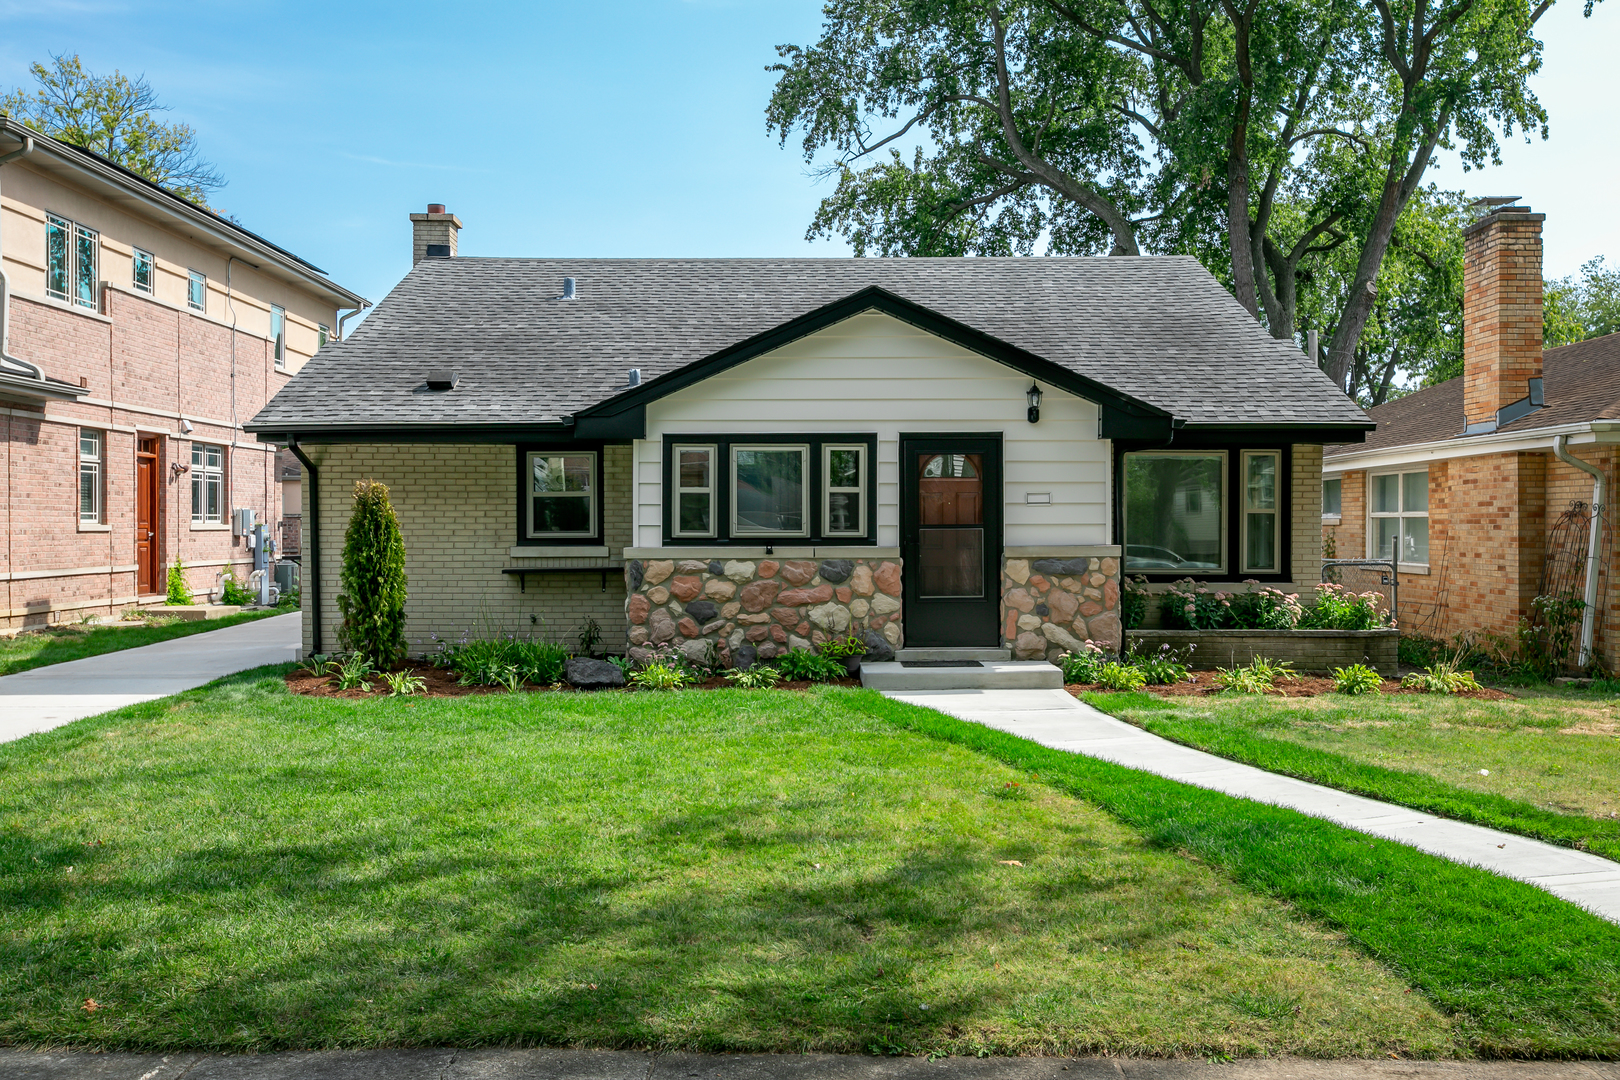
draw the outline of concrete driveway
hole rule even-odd
[[[296,612],[153,644],[35,669],[0,678],[0,742],[10,741],[106,711],[192,689],[229,674],[260,666],[297,660],[300,652],[301,616]]]

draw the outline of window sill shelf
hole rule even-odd
[[[110,533],[112,529],[111,524],[94,524],[82,522],[78,524],[77,531],[81,533]]]
[[[190,524],[190,531],[228,531],[231,527],[229,523],[200,523],[194,522]]]
[[[509,547],[508,555],[512,558],[606,558],[611,554],[607,545],[526,545]]]
[[[1339,526],[1342,522],[1342,515],[1325,514],[1320,518],[1323,525]]]

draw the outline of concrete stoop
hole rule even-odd
[[[894,662],[862,663],[861,670],[862,686],[887,691],[985,689],[1047,689],[1063,687],[1061,671],[1046,661],[1012,661],[1006,648],[899,649]],[[907,666],[908,662],[930,666]]]

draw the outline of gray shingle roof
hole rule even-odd
[[[252,430],[287,431],[348,424],[551,423],[611,397],[624,387],[628,368],[640,368],[646,383],[873,285],[1167,411],[1191,424],[1366,424],[1366,415],[1292,345],[1271,338],[1193,257],[1169,256],[1132,258],[835,259],[575,259],[441,258],[421,261],[345,342],[323,348],[249,425]],[[459,385],[448,394],[425,391],[427,372],[453,368]],[[578,299],[560,300],[564,276],[578,281]]]

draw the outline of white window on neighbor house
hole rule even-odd
[[[1369,548],[1377,559],[1394,559],[1403,565],[1426,568],[1429,562],[1428,474],[1426,470],[1369,475]]]
[[[225,520],[225,499],[223,469],[224,447],[193,442],[191,451],[192,524],[222,524]]]
[[[46,214],[46,292],[52,298],[93,310],[100,309],[97,294],[99,279],[98,273],[99,234],[93,230],[53,214]]]
[[[541,451],[528,453],[529,486],[527,536],[539,539],[593,537],[596,533],[597,511],[596,498],[597,456],[596,452],[574,452]]]
[[[104,513],[103,497],[104,487],[104,434],[100,431],[89,429],[79,429],[79,521],[83,524],[104,524]]]
[[[1241,525],[1241,541],[1244,572],[1275,573],[1280,570],[1280,536],[1279,490],[1280,453],[1275,451],[1245,451],[1242,456],[1242,467],[1244,510]]]
[[[188,289],[187,300],[189,308],[199,311],[206,311],[207,294],[207,277],[202,273],[191,269],[188,273]]]
[[[1126,571],[1153,574],[1211,574],[1225,571],[1227,527],[1224,510],[1227,462],[1225,451],[1156,451],[1125,454],[1123,520]],[[1255,510],[1262,518],[1267,510]]]
[[[755,444],[733,444],[730,449],[731,509],[731,532],[733,536],[763,535],[804,536],[809,535],[809,445]]]
[[[1342,494],[1342,478],[1324,478],[1322,492],[1322,516],[1327,517],[1337,517],[1341,516]]]
[[[136,247],[133,251],[132,266],[132,283],[135,290],[149,295],[154,293],[155,258],[151,253]]]
[[[270,305],[270,334],[273,346],[274,364],[276,369],[281,370],[285,368],[286,358],[286,318],[284,308],[277,305]]]
[[[319,323],[317,327],[318,337],[317,349],[325,347],[330,338],[331,332],[329,326]]]
[[[712,445],[676,445],[672,446],[675,461],[675,501],[673,509],[672,532],[674,536],[703,538],[716,536],[716,468],[717,448]]]
[[[823,446],[822,474],[824,478],[823,524],[822,533],[827,536],[866,536],[866,446],[827,444]]]

